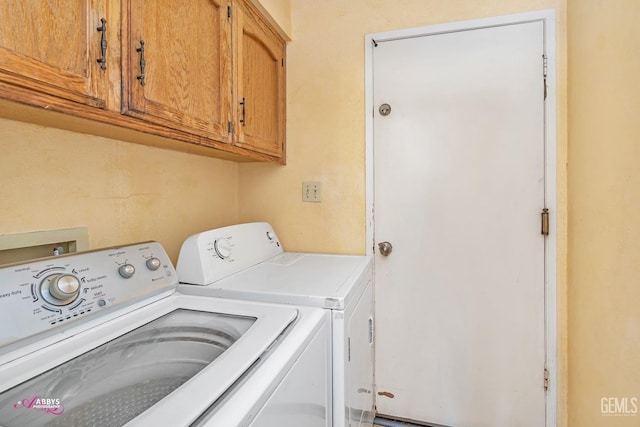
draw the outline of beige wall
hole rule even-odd
[[[287,40],[291,40],[292,34],[291,9],[290,0],[251,0],[262,12]]]
[[[0,120],[0,234],[10,234],[31,231],[88,226],[90,248],[94,248],[145,240],[158,240],[163,244],[175,263],[182,241],[189,235],[207,228],[234,223],[237,219],[237,163],[124,142],[4,119]]]
[[[640,73],[640,3],[636,0],[568,0],[569,56],[569,233],[569,418],[571,427],[614,426],[640,426],[640,415],[625,417],[602,417],[600,406],[602,397],[640,397],[640,87],[638,80]]]

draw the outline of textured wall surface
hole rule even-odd
[[[90,248],[95,248],[146,240],[159,240],[175,262],[183,240],[191,234],[208,228],[237,222],[237,163],[188,154],[4,119],[0,119],[0,234],[10,234],[31,231],[88,226]]]
[[[640,426],[640,402],[636,400],[636,413],[618,414],[616,402],[622,410],[626,398],[628,412],[634,409],[630,398],[640,398],[640,288],[640,102],[638,79],[640,72],[640,2],[633,0],[568,0],[569,79],[569,310],[569,423],[570,427],[625,426]]]

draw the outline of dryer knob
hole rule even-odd
[[[214,242],[214,246],[216,254],[222,259],[226,259],[230,256],[232,252],[231,247],[227,239],[219,239]]]

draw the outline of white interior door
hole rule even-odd
[[[544,93],[543,70],[544,30],[542,21],[537,21],[379,42],[373,50],[374,242],[389,241],[394,249],[388,257],[375,253],[377,333],[376,354],[377,412],[456,427],[536,427],[545,426],[545,394],[543,382],[545,355],[544,244],[540,216],[544,203]],[[383,104],[389,104],[391,111],[386,117],[377,110]]]

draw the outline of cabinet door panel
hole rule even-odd
[[[153,1],[128,0],[127,33],[124,57],[129,60],[125,67],[125,92],[123,112],[148,121],[227,143],[231,141],[229,132],[231,92],[231,34],[226,2],[215,0],[157,0]],[[138,77],[141,73],[140,52],[140,40],[144,40],[144,87]]]
[[[285,69],[284,65],[285,45],[250,9],[239,12],[238,27],[238,97],[239,119],[237,145],[267,154],[279,157],[283,155],[284,144],[285,102]]]
[[[74,101],[104,108],[107,88],[107,75],[96,60],[101,57],[100,41],[101,34],[97,29],[106,12],[103,0],[5,0],[0,3],[0,16],[3,17],[0,27],[0,81]]]

